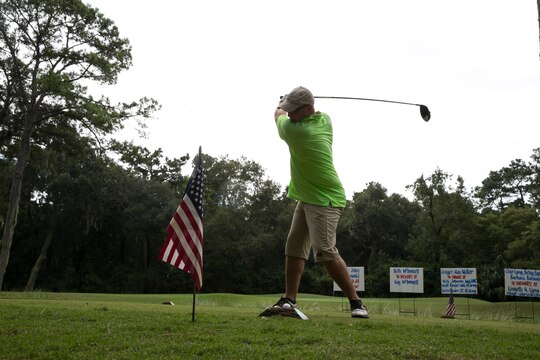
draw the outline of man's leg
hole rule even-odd
[[[330,276],[338,285],[349,300],[355,300],[359,299],[349,275],[346,263],[341,257],[336,247],[336,229],[343,209],[310,205],[305,206],[306,217],[315,257],[315,261],[324,264],[327,271]]]
[[[304,270],[305,260],[302,258],[291,256],[286,256],[285,273],[285,296],[295,302],[298,294],[299,286],[302,274]]]
[[[309,231],[306,219],[303,203],[298,202],[294,212],[292,221],[285,248],[285,297],[295,301],[298,294],[300,282],[305,264],[305,260],[309,257],[310,247]]]
[[[349,275],[347,266],[344,260],[341,258],[339,259],[331,260],[323,262],[327,271],[330,276],[338,285],[342,291],[349,300],[355,300],[359,299],[353,284],[351,280]]]
[[[308,321],[308,317],[303,314],[297,307],[296,300],[298,294],[300,282],[305,265],[305,261],[309,256],[310,249],[309,232],[305,217],[304,208],[302,203],[298,201],[293,217],[285,248],[285,294],[279,299],[277,303],[263,311],[259,316],[271,316],[276,315],[287,316],[291,316]]]
[[[357,294],[351,279],[350,278],[346,264],[343,259],[339,259],[331,260],[323,262],[329,274],[336,283],[338,284],[342,291],[348,298],[351,306],[351,316],[354,318],[369,318],[367,308]]]

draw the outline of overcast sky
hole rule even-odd
[[[134,143],[155,150],[160,146],[168,157],[194,156],[201,145],[204,152],[212,156],[246,157],[259,163],[265,168],[268,177],[285,186],[289,180],[289,156],[287,147],[278,137],[273,117],[279,96],[300,85],[310,88],[315,95],[360,97],[393,100],[428,105],[433,117],[428,124],[421,119],[418,107],[373,102],[319,99],[315,109],[328,113],[333,120],[335,164],[349,199],[372,181],[379,182],[391,192],[411,196],[406,187],[422,175],[429,176],[437,169],[463,177],[467,188],[479,186],[492,170],[498,170],[518,158],[528,161],[533,149],[540,147],[540,65],[537,3],[532,0],[458,0],[449,2],[437,0],[327,0],[284,1],[214,0],[183,1],[157,0],[91,0],[91,4],[116,23],[122,36],[132,43],[133,67],[121,74],[117,84],[103,89],[104,94],[118,101],[130,101],[145,96],[157,99],[163,107],[149,127],[148,139],[133,139]],[[130,140],[134,133],[124,132],[124,137]]]

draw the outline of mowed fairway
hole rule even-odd
[[[352,319],[346,309],[348,304],[340,298],[302,294],[299,300],[302,309],[310,318],[309,322],[287,318],[259,318],[258,313],[277,299],[278,295],[201,294],[197,296],[196,319],[192,324],[191,317],[192,295],[117,295],[107,294],[25,293],[1,292],[0,297],[0,359],[263,359],[540,359],[540,325],[538,321],[540,306],[535,302],[536,320],[514,320],[514,303],[501,303],[493,304],[474,299],[470,300],[471,320],[466,316],[460,316],[456,319],[440,319],[447,302],[446,298],[415,299],[416,316],[399,313],[398,299],[365,299],[370,311],[370,319]],[[532,308],[530,302],[519,304],[519,315],[532,316]],[[457,298],[458,313],[468,312],[467,299]],[[401,310],[412,310],[412,299],[401,299]],[[162,305],[166,301],[172,301],[175,305]]]

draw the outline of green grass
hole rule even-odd
[[[259,318],[258,314],[277,299],[278,295],[255,296],[224,294],[199,294],[197,298],[195,323],[191,321],[192,295],[133,295],[0,292],[0,359],[301,359],[525,359],[540,359],[540,325],[538,321],[539,308],[535,308],[536,319],[515,321],[514,303],[501,303],[493,304],[474,299],[470,299],[471,321],[466,315],[453,320],[439,318],[447,303],[447,298],[424,298],[415,300],[416,316],[400,313],[399,301],[395,299],[364,299],[370,310],[370,319],[351,319],[347,302],[339,298],[301,294],[299,301],[302,309],[310,318],[310,322],[287,318]],[[518,314],[531,315],[531,303],[519,303]],[[467,312],[467,299],[457,298],[458,313]],[[401,299],[401,310],[413,310],[412,299]],[[165,301],[174,301],[174,306],[161,305]]]

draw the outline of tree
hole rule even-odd
[[[170,186],[176,190],[185,180],[181,173],[181,168],[189,159],[189,153],[180,158],[170,159],[166,157],[163,161],[163,150],[160,148],[152,152],[145,147],[134,145],[133,142],[118,142],[114,140],[111,143],[110,149],[120,155],[120,161],[126,165],[137,176],[143,179],[166,181]]]
[[[264,174],[264,170],[261,165],[253,161],[248,160],[244,157],[237,159],[229,159],[227,155],[217,159],[207,155],[203,155],[205,167],[205,185],[207,189],[205,193],[205,199],[210,206],[222,206],[237,210],[241,212],[247,209],[250,198],[261,185],[262,179]]]
[[[205,170],[204,191],[204,239],[204,263],[205,291],[249,293],[271,291],[281,291],[284,258],[283,249],[294,207],[294,203],[281,193],[278,185],[271,181],[264,179],[264,171],[258,163],[243,158],[237,159],[230,159],[226,156],[219,159],[203,154],[203,161]]]
[[[114,84],[120,71],[131,67],[131,48],[128,40],[120,37],[116,25],[95,9],[77,0],[5,0],[0,3],[0,131],[0,147],[3,153],[12,154],[9,160],[14,164],[8,203],[4,224],[0,255],[0,290],[5,275],[17,220],[23,177],[32,145],[38,145],[35,140],[47,129],[61,124],[93,137],[99,146],[103,136],[121,128],[124,120],[134,117],[147,118],[158,106],[154,100],[144,98],[137,102],[112,105],[107,97],[95,99],[88,93],[87,85],[92,82],[103,84]]]
[[[52,133],[48,134],[49,139],[46,148],[37,147],[31,154],[31,160],[27,170],[32,176],[27,176],[26,187],[32,195],[29,207],[35,210],[36,228],[41,229],[35,233],[41,235],[34,239],[36,243],[44,237],[39,254],[32,268],[25,287],[25,291],[33,291],[42,265],[46,258],[48,250],[52,243],[57,231],[58,225],[70,222],[76,222],[71,218],[76,212],[82,220],[87,218],[91,209],[86,200],[92,199],[94,191],[88,191],[89,180],[88,175],[94,174],[84,166],[90,162],[90,157],[96,157],[87,139],[83,138],[76,132],[69,128],[56,127]]]
[[[530,164],[532,171],[532,181],[530,190],[531,192],[531,202],[535,209],[540,213],[540,148],[538,148],[533,150],[533,154],[531,156],[532,161]]]
[[[534,170],[531,164],[527,163],[520,159],[512,160],[510,165],[497,171],[490,171],[489,177],[482,181],[482,186],[477,188],[477,196],[481,201],[484,208],[496,206],[501,212],[510,205],[522,207],[531,202],[531,190],[533,185],[533,181]]]
[[[472,235],[474,234],[476,213],[473,204],[465,190],[463,179],[458,176],[455,186],[451,184],[452,176],[438,168],[431,176],[426,179],[422,176],[416,180],[414,184],[410,186],[416,199],[423,208],[423,229],[417,231],[414,238],[410,240],[409,249],[414,253],[416,258],[431,262],[437,266],[458,264],[462,266],[464,257],[468,254],[467,247],[472,243]]]
[[[412,234],[420,208],[418,205],[397,194],[387,195],[387,190],[379,184],[371,182],[362,192],[354,194],[350,215],[344,214],[344,220],[347,221],[347,217],[351,216],[349,230],[352,238],[349,242],[340,248],[340,252],[348,256],[348,261],[357,264],[367,264],[366,282],[368,282],[372,294],[386,294],[388,288],[384,286],[389,264],[403,258],[408,240]]]
[[[351,231],[358,246],[356,250],[359,254],[364,249],[370,252],[365,254],[369,260],[369,271],[374,270],[377,254],[381,251],[393,258],[403,256],[404,249],[413,227],[419,208],[406,199],[396,194],[387,195],[387,190],[378,183],[369,183],[366,189],[359,193],[355,193],[353,197],[353,220],[351,224]]]

